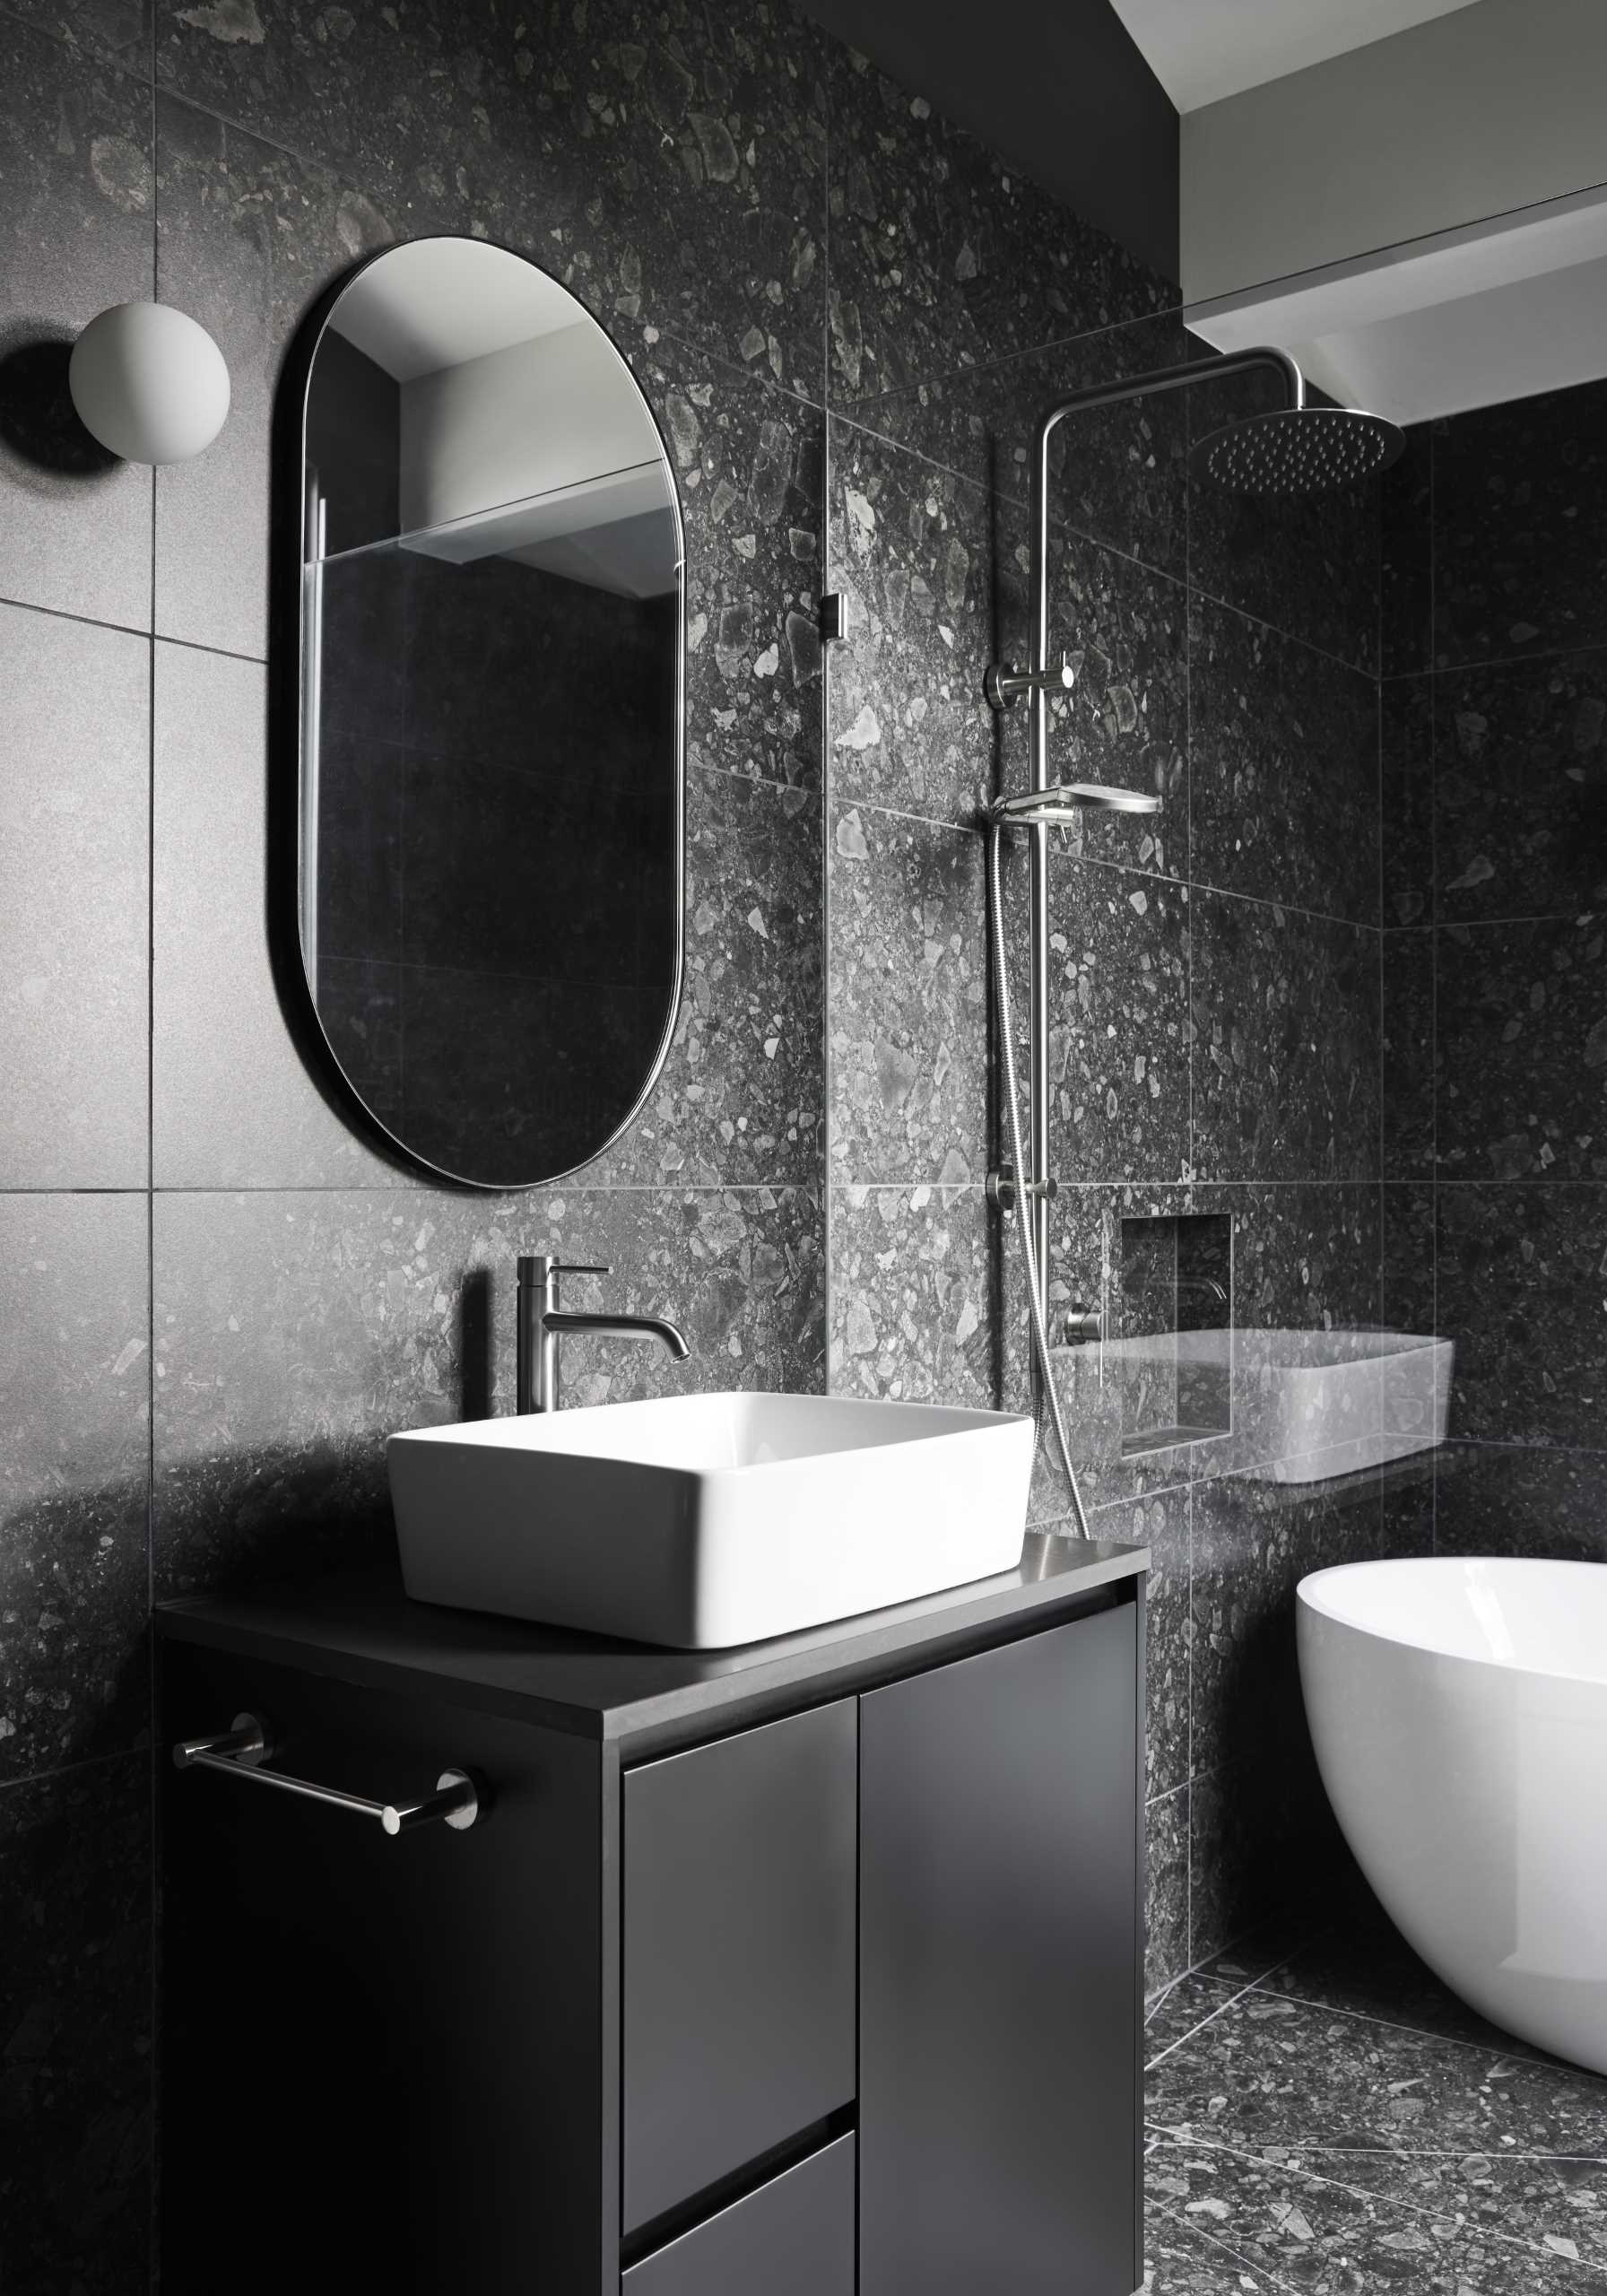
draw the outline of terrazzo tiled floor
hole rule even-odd
[[[1577,2296],[1607,2290],[1607,2083],[1498,2033],[1446,1992],[1392,1932],[1369,1916],[1293,1951],[1272,1938],[1259,1953],[1229,1954],[1178,1982],[1151,2005],[1148,2026],[1148,2296]]]

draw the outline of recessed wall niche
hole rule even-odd
[[[1151,1451],[1229,1432],[1231,1427],[1232,1222],[1229,1214],[1122,1218],[1117,1270],[1117,1362],[1122,1407],[1123,1453]]]

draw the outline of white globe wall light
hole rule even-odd
[[[133,300],[102,311],[82,331],[70,357],[68,380],[73,402],[87,430],[112,453],[130,462],[163,465],[185,461],[202,452],[219,434],[230,409],[230,378],[223,356],[204,327],[172,306]]]

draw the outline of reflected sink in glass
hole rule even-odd
[[[1182,1423],[1163,1430],[1161,1442],[1198,1442],[1209,1472],[1242,1471],[1263,1480],[1291,1483],[1323,1482],[1406,1458],[1446,1440],[1455,1353],[1454,1342],[1425,1335],[1356,1328],[1309,1330],[1241,1327],[1152,1335],[1112,1342],[1105,1352],[1109,1373],[1145,1399],[1169,1382]],[[1221,1419],[1212,1425],[1197,1407],[1202,1396],[1220,1400]],[[1157,1448],[1156,1439],[1141,1434],[1124,1444],[1129,1451]]]
[[[685,1396],[419,1430],[391,1437],[387,1456],[405,1589],[413,1597],[677,1648],[719,1648],[796,1631],[1014,1569],[1023,1544],[1034,1442],[1029,1418],[989,1412],[847,1398],[740,1393]]]

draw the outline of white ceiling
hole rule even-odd
[[[1179,112],[1187,112],[1474,4],[1476,0],[1112,0],[1116,11]]]

